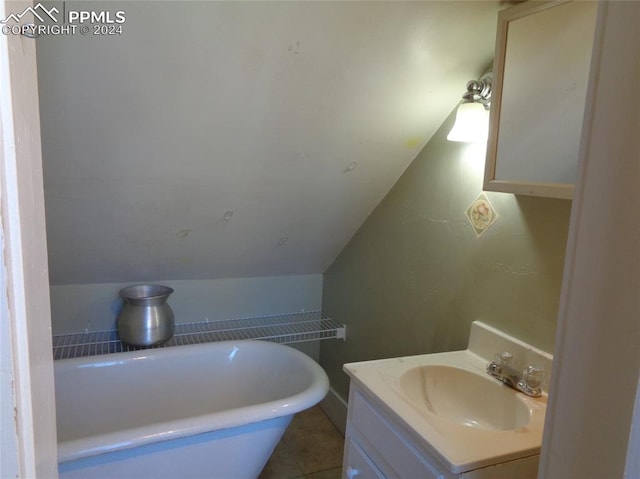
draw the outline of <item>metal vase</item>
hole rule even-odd
[[[135,285],[121,289],[119,294],[124,301],[124,306],[117,318],[117,326],[120,340],[130,345],[146,347],[161,344],[167,341],[173,336],[175,323],[173,311],[167,302],[168,297],[174,290],[170,287],[159,285]]]

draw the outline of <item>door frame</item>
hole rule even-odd
[[[57,449],[51,323],[44,204],[44,197],[37,81],[35,41],[24,36],[0,34],[0,203],[2,219],[0,225],[0,245],[2,249],[2,267],[0,273],[0,307],[1,363],[0,420],[3,426],[0,450],[2,454],[2,477],[38,478],[57,478]],[[0,17],[5,18],[11,13],[22,11],[31,4],[25,1],[13,1],[0,0]]]

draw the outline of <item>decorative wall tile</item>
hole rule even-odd
[[[489,200],[485,193],[480,193],[466,211],[465,215],[472,227],[474,232],[478,238],[497,220],[499,216],[495,209]]]

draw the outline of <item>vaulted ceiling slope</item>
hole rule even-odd
[[[467,81],[479,75],[492,59],[499,2],[474,1],[378,2],[236,2],[135,1],[113,3],[85,2],[91,10],[124,11],[126,20],[120,35],[64,35],[40,37],[37,41],[50,275],[53,284],[240,277],[324,272],[340,251],[456,105]]]

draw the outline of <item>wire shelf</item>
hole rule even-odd
[[[345,339],[346,327],[337,323],[320,311],[257,317],[232,319],[192,323],[176,324],[174,335],[168,342],[150,348],[160,348],[220,341],[254,339],[260,339],[285,344],[327,339]],[[53,335],[53,350],[54,360],[148,349],[126,345],[120,341],[117,330],[90,332]]]

